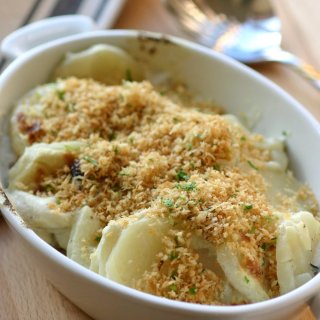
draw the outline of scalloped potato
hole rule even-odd
[[[147,81],[135,81],[143,78],[139,64],[126,52],[110,46],[98,45],[82,52],[69,54],[53,73],[59,77],[52,83],[39,86],[18,101],[11,118],[11,131],[12,145],[19,158],[9,172],[8,195],[30,227],[51,244],[66,251],[68,257],[106,278],[139,290],[171,299],[204,304],[241,304],[262,301],[290,291],[311,279],[320,268],[320,224],[317,204],[311,191],[296,180],[289,170],[284,137],[267,138],[249,131],[234,116],[217,114],[214,104],[193,99],[181,85],[168,89],[165,94]],[[206,112],[199,111],[199,106],[205,107]]]

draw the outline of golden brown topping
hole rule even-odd
[[[268,149],[259,147],[261,136],[248,134],[240,127],[215,114],[206,114],[180,106],[156,92],[148,82],[136,83],[125,83],[121,86],[107,87],[92,80],[70,78],[62,82],[64,89],[53,97],[49,95],[43,96],[43,118],[21,117],[21,132],[28,133],[34,130],[29,124],[40,122],[41,134],[35,135],[32,141],[48,142],[83,139],[84,145],[80,148],[79,157],[70,159],[67,166],[48,176],[40,175],[39,189],[35,193],[41,196],[54,195],[58,202],[52,205],[63,213],[88,205],[105,224],[112,220],[128,216],[140,209],[152,207],[158,215],[168,217],[174,226],[178,226],[171,236],[165,239],[166,249],[158,257],[158,263],[137,282],[136,286],[143,290],[169,298],[200,303],[221,303],[224,288],[223,279],[201,263],[199,255],[188,246],[191,234],[200,236],[214,247],[226,243],[238,251],[240,264],[261,282],[271,296],[277,295],[279,290],[276,278],[275,246],[276,236],[276,219],[272,212],[273,208],[267,200],[265,181],[259,171],[263,163],[271,160],[271,154]]]

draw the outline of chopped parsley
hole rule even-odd
[[[84,157],[83,155],[83,159],[88,162],[94,165],[94,166],[98,166],[98,162],[96,160],[89,156],[85,155]]]
[[[55,190],[54,186],[53,185],[49,183],[50,184],[46,184],[44,187],[44,190],[47,192],[54,192]]]
[[[126,71],[125,77],[126,81],[128,81],[132,82],[133,80],[132,76],[131,71],[132,70],[128,69]]]
[[[117,138],[117,134],[116,133],[112,131],[109,135],[108,137],[110,142],[111,141],[112,141],[116,139]]]
[[[176,292],[177,291],[177,287],[176,284],[172,284],[168,286],[168,288],[171,292],[172,291]]]
[[[253,207],[253,205],[251,204],[245,204],[244,206],[244,210],[247,211],[251,210]]]
[[[273,216],[269,215],[263,216],[263,218],[269,223],[271,223],[273,219]]]
[[[260,247],[261,247],[262,250],[267,251],[268,250],[276,244],[274,243],[262,243]]]
[[[189,180],[189,175],[188,177],[187,173],[182,170],[179,170],[176,176],[176,180],[179,181],[185,181]]]
[[[247,160],[247,162],[251,168],[256,169],[254,170],[258,170],[260,169],[249,160]]]
[[[177,270],[173,270],[170,276],[171,279],[176,280],[176,279],[178,275],[178,271]]]
[[[250,229],[249,233],[252,234],[254,234],[256,231],[256,227],[254,226]]]
[[[124,171],[120,171],[119,174],[119,176],[130,176],[130,174]]]
[[[189,294],[194,295],[197,293],[197,288],[196,287],[192,287],[190,288],[189,289]]]
[[[214,170],[219,171],[221,170],[220,165],[218,164],[214,164],[213,167]]]
[[[163,204],[168,208],[173,208],[174,204],[173,200],[171,199],[162,199],[162,204]]]
[[[64,101],[65,95],[65,91],[63,90],[57,90],[56,93],[58,97],[61,101]]]
[[[176,251],[172,251],[169,256],[169,258],[171,261],[177,259],[178,257],[178,253]]]
[[[244,276],[244,280],[246,283],[247,285],[250,281],[249,278],[246,276]]]
[[[183,190],[188,192],[196,190],[196,183],[194,182],[187,182],[189,183],[181,184],[180,183],[176,184],[176,188],[179,189]]]

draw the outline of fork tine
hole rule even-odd
[[[210,7],[206,5],[204,1],[200,0],[167,0],[165,3],[170,11],[173,13],[186,33],[194,40],[202,44],[213,48],[217,42],[225,33],[229,32],[229,30],[234,29],[235,23],[236,22],[227,20],[226,15],[216,15]]]

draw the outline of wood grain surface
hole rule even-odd
[[[91,319],[81,311],[52,287],[42,275],[36,264],[24,249],[17,237],[8,227],[2,217],[0,219],[0,320],[49,319]],[[320,11],[320,0],[284,0],[273,2],[283,24],[283,47],[304,59],[320,70],[320,43],[319,39],[320,21],[319,15]],[[182,36],[181,31],[175,22],[162,6],[160,0],[128,0],[115,26],[117,28],[149,30]],[[305,106],[316,118],[320,121],[320,94],[303,79],[285,66],[274,64],[263,64],[254,68],[282,87]],[[296,316],[294,320],[315,319],[308,307]]]

